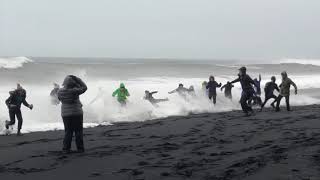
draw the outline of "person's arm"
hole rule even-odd
[[[126,88],[126,96],[130,96],[130,94]]]
[[[10,94],[10,95],[6,100],[5,102],[8,108],[10,107],[10,103],[12,99],[13,96]]]
[[[222,83],[218,84],[217,85],[218,88],[222,86]]]
[[[167,93],[170,94],[177,92],[177,89],[173,90]]]
[[[221,87],[221,91],[223,91],[223,90],[226,86],[228,84],[226,84]]]
[[[112,94],[113,98],[114,97],[118,94],[119,89],[116,89]]]
[[[298,90],[296,84],[291,80],[291,85],[293,85],[295,89],[295,93],[296,95]]]
[[[261,81],[261,74],[259,74],[259,84]]]
[[[238,78],[230,82],[232,84],[240,81],[240,77],[238,77]]]
[[[80,78],[75,76],[71,76],[73,79],[78,85],[78,87],[74,88],[73,87],[73,91],[80,95],[81,94],[85,93],[87,90],[87,86]]]
[[[154,94],[158,93],[158,91],[154,91],[149,94]]]
[[[31,109],[34,107],[26,101],[26,92],[24,92],[23,100],[22,101],[23,105]]]

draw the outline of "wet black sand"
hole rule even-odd
[[[67,155],[60,153],[63,131],[30,133],[21,137],[11,136],[0,136],[0,180],[28,179],[32,180],[57,179],[95,179],[118,180],[144,179],[153,180],[162,179],[174,180],[178,179],[231,180],[292,180],[309,179],[316,180],[320,179],[320,105],[309,106],[294,107],[292,112],[283,111],[278,113],[273,112],[269,109],[250,117],[244,117],[240,111],[235,111],[222,113],[190,115],[186,117],[175,117],[136,123],[123,123],[110,126],[104,126],[85,129],[85,140],[86,152],[82,154],[71,154]]]

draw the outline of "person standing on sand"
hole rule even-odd
[[[246,71],[246,67],[241,67],[239,70],[238,78],[231,82],[229,83],[234,84],[232,83],[240,82],[242,88],[242,92],[240,102],[242,109],[246,116],[253,114],[253,110],[248,104],[248,100],[252,99],[253,96],[255,92],[253,88],[253,84],[255,87],[255,83],[254,82],[249,75],[247,75]]]
[[[261,111],[265,105],[266,104],[268,100],[273,98],[274,100],[271,104],[271,105],[274,109],[275,107],[274,103],[277,102],[277,96],[274,95],[274,90],[280,91],[278,85],[276,83],[276,78],[277,77],[273,76],[271,77],[271,81],[267,83],[266,84],[264,89],[265,93],[265,100],[262,104],[261,107]]]
[[[125,83],[121,83],[119,88],[114,91],[112,95],[113,97],[117,96],[117,99],[119,103],[123,106],[127,105],[126,104],[127,97],[131,96],[130,95],[124,84]]]
[[[8,131],[9,127],[15,124],[15,119],[17,116],[18,124],[18,128],[17,135],[20,136],[23,134],[21,132],[23,121],[21,110],[21,104],[25,105],[27,107],[31,110],[33,109],[33,105],[28,103],[26,100],[26,91],[18,82],[17,87],[17,89],[9,92],[10,96],[9,97],[5,102],[9,110],[9,113],[10,121],[6,121],[5,126]]]
[[[221,87],[221,91],[223,91],[223,89],[225,89],[224,93],[226,98],[230,99],[231,101],[232,99],[232,88],[235,86],[228,81],[226,85],[225,83],[225,85]]]
[[[221,82],[219,85],[217,82],[216,83],[214,76],[210,76],[209,79],[209,81],[206,87],[206,88],[208,91],[208,95],[209,99],[213,101],[213,104],[216,104],[216,96],[217,98],[216,88],[218,88],[222,86]]]
[[[280,89],[280,93],[278,97],[277,98],[277,102],[276,111],[280,111],[280,103],[282,98],[285,97],[286,103],[287,111],[291,111],[290,106],[289,100],[290,94],[290,87],[291,85],[294,86],[295,90],[295,93],[296,95],[298,90],[296,84],[289,78],[286,72],[287,71],[285,71],[281,73],[282,79],[282,83],[279,85]]]
[[[58,99],[62,102],[61,111],[61,115],[63,120],[65,132],[63,143],[63,153],[70,153],[71,149],[71,145],[73,133],[75,133],[76,144],[78,152],[82,153],[85,149],[84,150],[83,135],[83,113],[82,104],[79,98],[79,96],[87,91],[87,87],[85,83],[81,79],[77,77],[72,75],[68,75],[64,80],[63,84],[63,88],[60,88],[58,92]]]

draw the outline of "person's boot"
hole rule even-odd
[[[22,136],[23,135],[20,130],[18,130],[17,135],[18,136]]]

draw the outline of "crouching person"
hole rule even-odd
[[[85,83],[81,79],[77,77],[72,75],[68,75],[64,80],[62,88],[58,90],[58,98],[62,104],[61,109],[61,113],[64,124],[65,132],[63,143],[63,152],[70,153],[73,133],[75,133],[76,144],[78,152],[84,152],[83,133],[83,114],[82,105],[80,101],[79,96],[87,91],[87,87]]]

